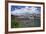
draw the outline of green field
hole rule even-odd
[[[34,22],[30,23],[26,23],[26,24],[23,22],[24,23],[16,22],[14,15],[13,17],[12,15],[11,20],[11,28],[18,28],[29,27],[40,27],[40,19],[34,19]]]

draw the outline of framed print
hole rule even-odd
[[[27,32],[33,32],[44,31],[45,25],[44,27],[45,23],[43,22],[45,22],[44,18],[45,20],[45,10],[44,12],[45,7],[44,9],[45,5],[44,7],[44,2],[29,2],[17,1],[9,1],[7,2],[6,3],[6,10],[5,15],[6,19],[5,20],[6,24],[5,22],[6,26],[5,24],[6,28],[6,32],[12,33],[16,33]]]

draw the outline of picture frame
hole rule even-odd
[[[5,31],[6,33],[22,33],[22,32],[40,32],[45,30],[45,5],[44,2],[24,2],[24,1],[7,1],[5,2]],[[18,26],[16,27],[16,23],[14,27],[12,27],[13,25],[12,25],[13,23],[11,24],[11,20],[13,15],[16,13],[16,12],[14,12],[12,13],[12,11],[14,11],[14,10],[21,10],[22,11],[21,9],[23,5],[24,8],[23,10],[26,10],[27,9],[27,10],[33,10],[34,9],[34,10],[38,8],[40,8],[38,10],[40,10],[39,13],[40,16],[39,17],[41,18],[39,19],[39,24],[37,24],[37,25],[35,24],[34,26],[30,25],[30,27],[28,27],[25,23],[25,26],[22,27],[22,26],[20,27],[20,26]],[[17,15],[19,15],[20,12],[17,12]],[[33,15],[35,14],[36,15],[38,12],[35,12]],[[18,8],[15,7],[21,7],[21,8],[18,9]],[[29,9],[30,7],[33,7],[33,8]],[[27,12],[26,14],[28,15],[28,11]],[[14,6],[11,8],[11,6]],[[27,8],[27,5],[29,8]],[[34,8],[34,7],[37,7],[37,8]],[[32,12],[29,12],[29,13],[32,13]],[[11,15],[10,13],[12,13]],[[24,12],[25,13],[26,11]],[[16,19],[16,18],[13,18]],[[31,6],[29,7],[29,6]],[[13,8],[14,7],[14,9]],[[35,13],[37,13],[35,14]],[[25,7],[26,7],[26,8]],[[12,10],[11,10],[12,9]],[[23,13],[23,12],[22,12]],[[26,16],[27,17],[27,16]],[[27,19],[26,19],[27,20]],[[34,20],[35,21],[35,20]],[[17,21],[18,22],[18,21]],[[24,21],[23,21],[24,22]],[[33,22],[32,23],[33,23]],[[36,23],[36,22],[35,22]],[[29,24],[28,24],[29,25]],[[35,25],[36,25],[36,26]]]

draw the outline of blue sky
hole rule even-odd
[[[14,8],[19,9],[27,7],[25,6],[11,6],[11,11],[14,11],[16,9]],[[31,8],[31,6],[27,6],[30,8]]]
[[[34,13],[39,14],[40,10],[41,12],[41,7],[34,6],[11,6],[11,10],[13,14],[17,13],[18,14],[27,13],[28,12],[30,14]],[[32,8],[32,10],[33,11],[29,10],[31,11],[27,10],[29,11],[23,10],[16,10],[16,9],[27,8],[25,7]],[[35,7],[33,8],[31,7]]]
[[[13,10],[24,8],[27,6],[11,6],[11,11],[15,11]],[[38,8],[36,9],[40,11],[40,7],[36,7],[34,8]],[[30,8],[33,6],[28,6]],[[15,9],[15,8],[16,8],[17,9]]]

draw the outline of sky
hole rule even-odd
[[[41,10],[41,8],[36,6],[11,6],[11,12],[13,15],[18,14],[18,15],[21,14],[26,14],[26,13],[30,14],[34,13],[39,14]]]

